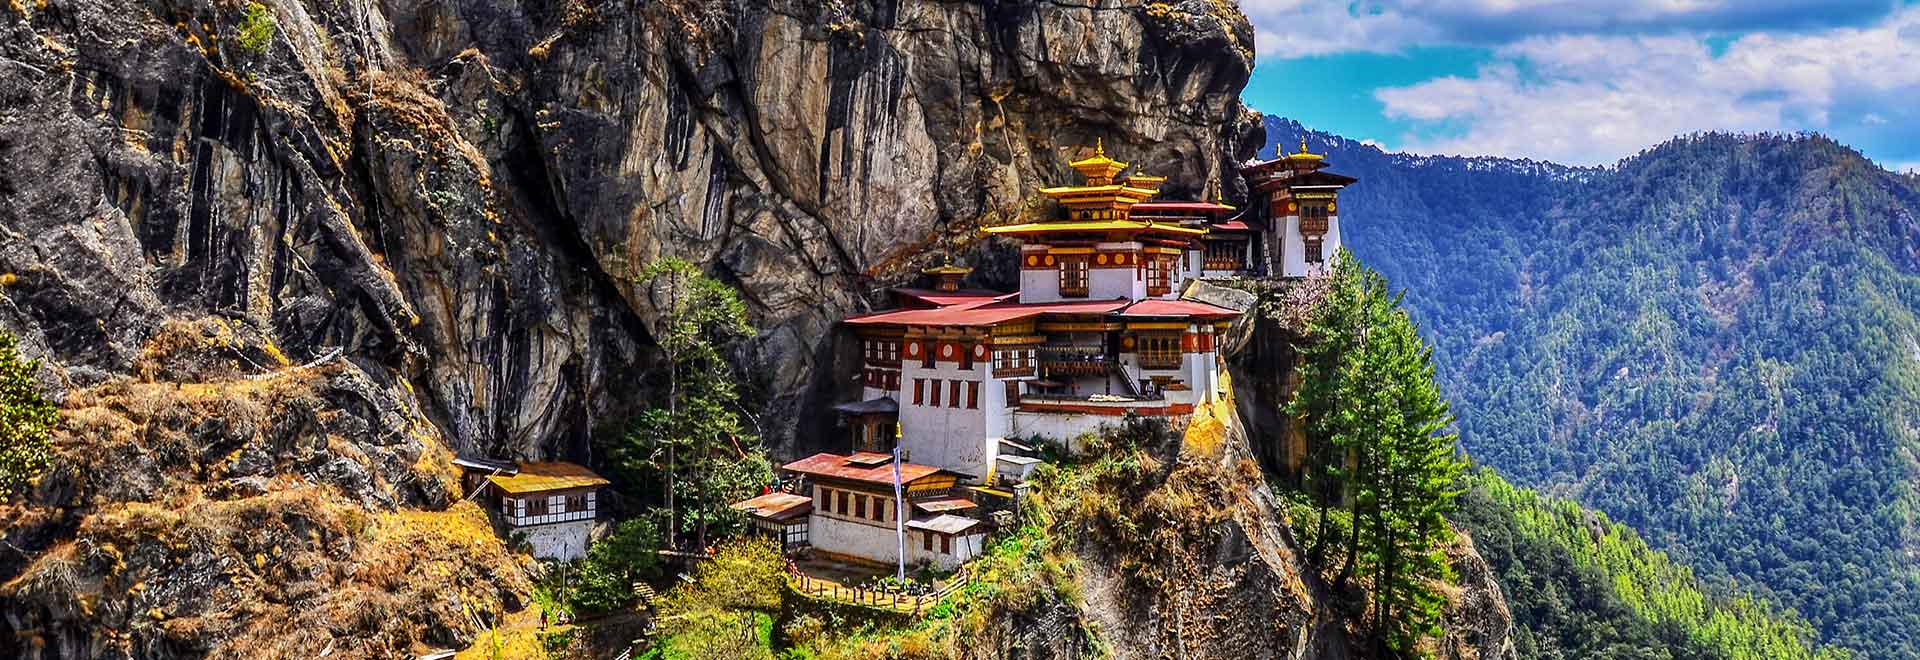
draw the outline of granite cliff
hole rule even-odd
[[[526,579],[446,471],[452,453],[593,461],[593,428],[647,401],[654,309],[636,273],[658,256],[684,256],[741,288],[763,333],[736,357],[763,409],[761,433],[779,448],[805,446],[816,405],[835,395],[833,323],[944,253],[979,254],[974,227],[1037,211],[1033,187],[1066,179],[1064,163],[1097,138],[1181,197],[1238,199],[1232,167],[1259,146],[1260,122],[1237,98],[1252,66],[1252,28],[1224,0],[868,2],[376,0],[9,0],[0,18],[0,321],[42,365],[42,382],[63,408],[55,466],[24,500],[0,505],[0,655],[27,657],[254,657],[327,651],[338,657],[385,657],[470,642],[482,623],[524,605]]]

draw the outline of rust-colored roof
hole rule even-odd
[[[611,483],[583,466],[565,462],[544,462],[540,463],[518,463],[519,473],[512,475],[491,475],[486,478],[505,493],[519,494],[604,486]]]
[[[1235,207],[1219,203],[1192,201],[1154,201],[1135,204],[1131,208],[1132,216],[1152,215],[1156,212],[1197,212],[1213,214],[1235,211]]]
[[[784,465],[783,469],[808,475],[891,486],[894,482],[893,465],[888,454],[865,452],[848,455],[828,453],[824,452]],[[900,466],[901,484],[908,484],[930,476],[948,472],[936,467],[902,462]],[[883,461],[865,467],[854,462]]]
[[[782,521],[806,515],[812,511],[812,498],[796,494],[775,492],[731,504],[730,508],[746,513],[751,516],[774,521]]]
[[[1244,232],[1254,231],[1255,230],[1244,222],[1235,220],[1217,223],[1210,225],[1211,229],[1215,231]]]
[[[1200,302],[1183,300],[1167,300],[1149,299],[1133,304],[1118,314],[1123,317],[1172,317],[1195,318],[1237,318],[1241,313],[1237,311]]]
[[[982,232],[993,235],[1062,232],[1156,232],[1183,235],[1202,235],[1206,233],[1205,228],[1185,227],[1175,224],[1136,220],[1097,220],[1093,221],[1047,221],[989,227],[983,228]]]
[[[972,307],[1008,300],[1017,297],[1019,293],[1007,293],[984,290],[969,290],[946,292],[930,289],[908,288],[895,288],[893,293],[904,298],[941,308],[965,305]]]
[[[960,306],[931,309],[900,310],[850,318],[844,322],[857,325],[884,324],[950,326],[986,326],[1043,314],[1105,314],[1121,309],[1130,302],[1125,299],[1113,299],[1029,304],[1005,302],[976,306]]]

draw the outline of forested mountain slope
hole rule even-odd
[[[1348,244],[1366,261],[1391,276],[1436,346],[1443,386],[1455,402],[1466,451],[1518,481],[1605,511],[1707,578],[1792,605],[1830,640],[1875,658],[1920,657],[1920,526],[1916,526],[1920,389],[1920,179],[1888,173],[1848,148],[1820,136],[1706,134],[1675,139],[1605,169],[1578,169],[1527,161],[1394,155],[1345,139],[1313,135],[1310,146],[1329,150],[1336,170],[1362,179],[1342,197]],[[1269,146],[1297,141],[1299,125],[1269,117]]]

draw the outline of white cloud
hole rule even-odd
[[[1920,64],[1920,8],[1911,8],[1865,28],[1838,28],[1796,35],[1753,33],[1734,41],[1717,58],[1699,35],[1531,37],[1497,50],[1495,58],[1472,77],[1447,77],[1375,92],[1390,117],[1409,121],[1417,128],[1396,141],[1416,152],[1488,154],[1541,158],[1579,164],[1606,163],[1673,136],[1699,130],[1762,131],[1831,130],[1843,114],[1846,127],[1909,125],[1920,120]],[[1883,123],[1877,126],[1865,117],[1869,111]]]
[[[1534,36],[1577,34],[1611,35],[1792,28],[1859,24],[1885,14],[1891,6],[1889,0],[1552,0],[1240,0],[1255,28],[1260,57],[1289,58],[1345,52],[1398,52],[1415,45],[1503,45]]]

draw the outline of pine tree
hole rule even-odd
[[[0,331],[0,501],[5,501],[13,493],[33,483],[45,470],[50,462],[52,453],[49,441],[51,429],[58,421],[58,408],[44,397],[36,376],[39,366],[38,360],[24,360],[18,351],[16,337]]]
[[[693,533],[697,543],[704,547],[711,533],[739,521],[727,505],[771,481],[771,467],[757,439],[741,420],[741,396],[723,349],[754,332],[738,294],[730,286],[706,276],[695,265],[680,259],[666,258],[648,266],[641,280],[660,315],[652,330],[666,361],[669,391],[662,404],[642,413],[631,430],[612,445],[611,458],[627,483],[660,483],[667,545],[677,548],[680,533]]]
[[[1399,652],[1409,652],[1436,630],[1442,601],[1432,585],[1452,578],[1441,546],[1452,534],[1444,518],[1459,493],[1455,484],[1465,466],[1456,454],[1451,416],[1433,381],[1431,351],[1383,277],[1343,251],[1337,258],[1327,298],[1308,322],[1308,345],[1302,348],[1301,386],[1286,411],[1303,421],[1313,437],[1323,440],[1321,469],[1342,487],[1351,522],[1345,539],[1339,540],[1344,557],[1335,585],[1338,590],[1357,574],[1368,576],[1373,587],[1373,626],[1383,643]],[[1318,563],[1331,540],[1327,522],[1332,494],[1324,486],[1312,485],[1320,509],[1320,531],[1309,554]]]

